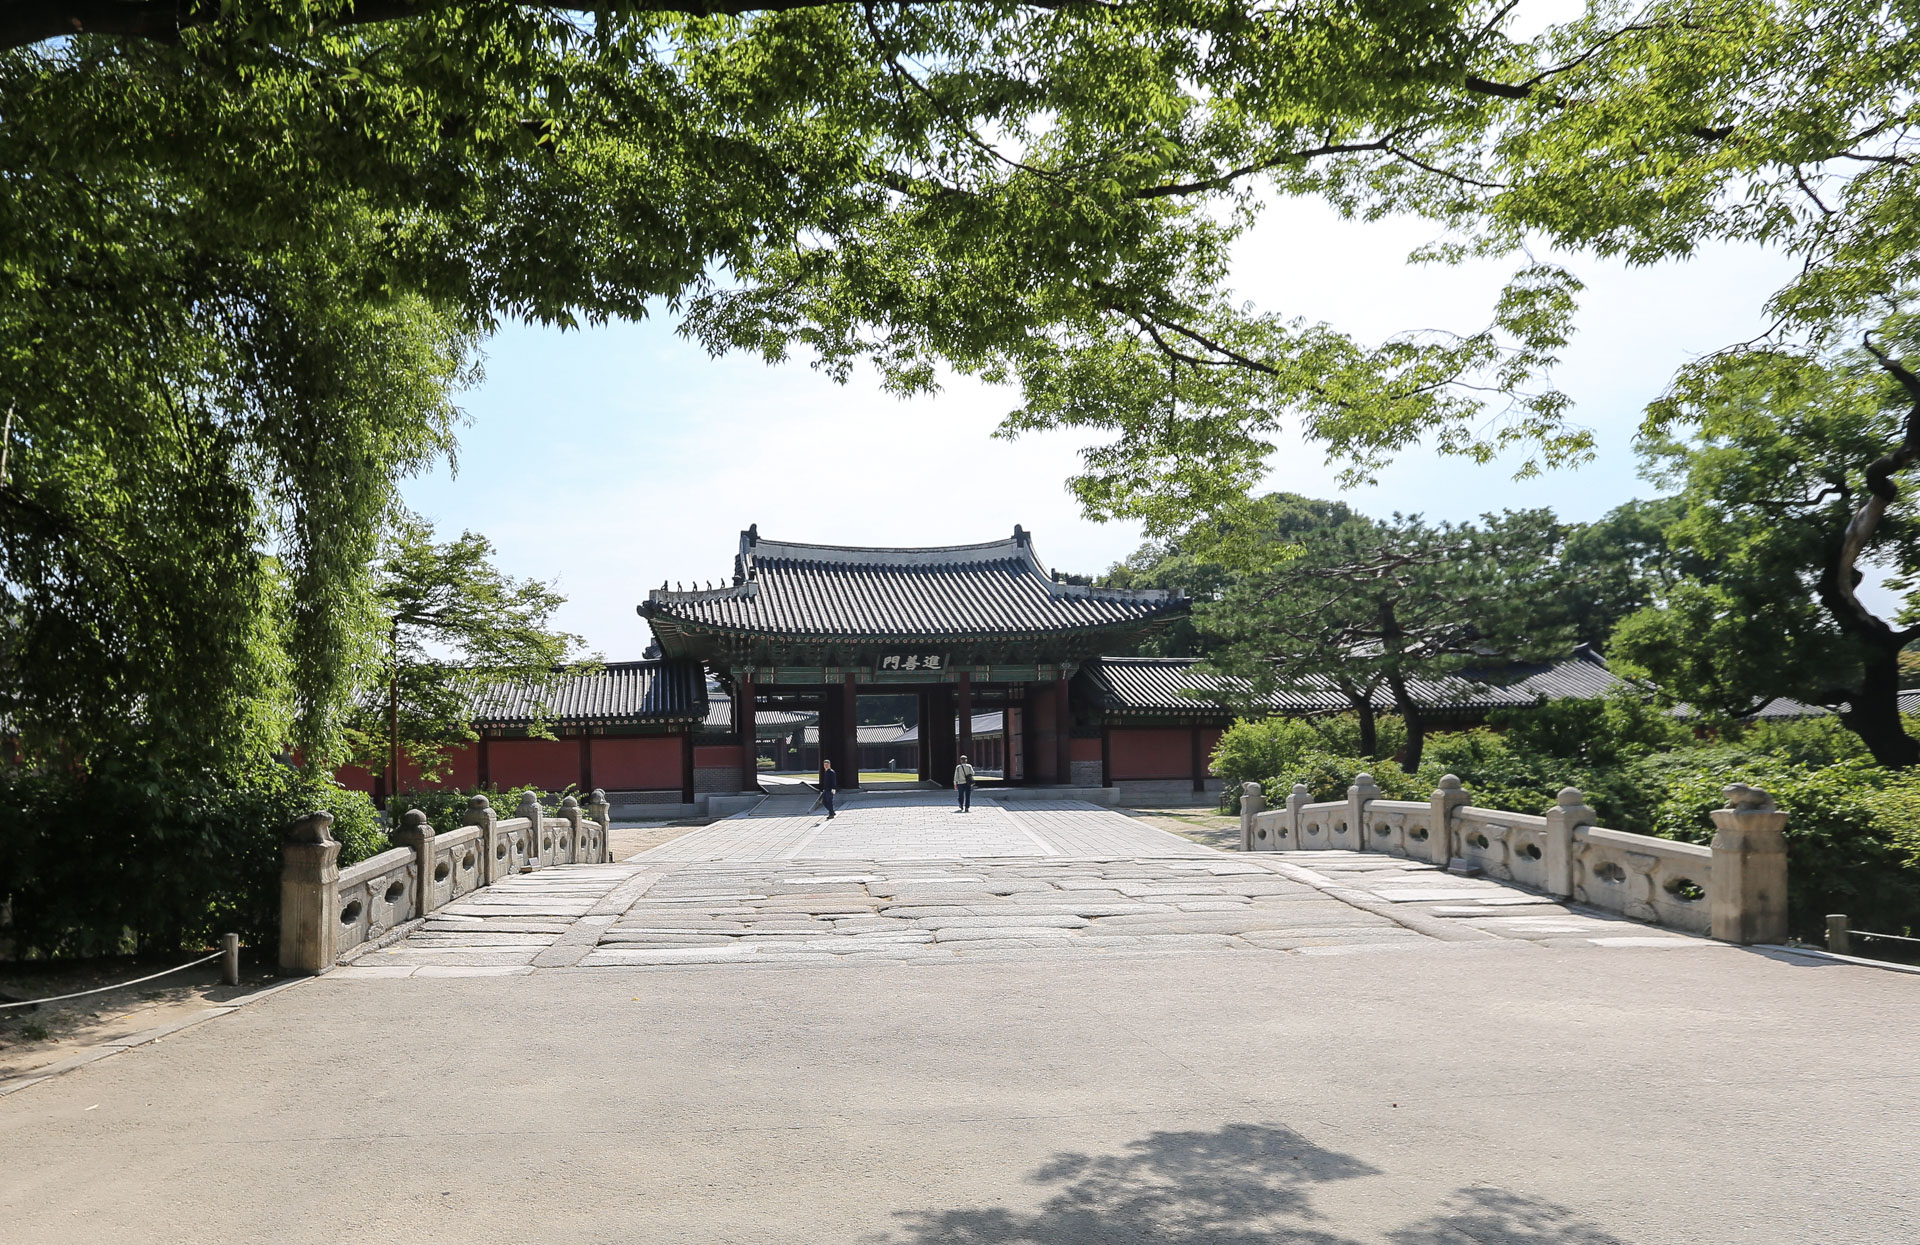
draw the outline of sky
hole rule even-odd
[[[1043,562],[1063,570],[1097,574],[1140,545],[1137,525],[1085,521],[1064,487],[1089,436],[1061,432],[1002,442],[991,435],[1018,395],[957,377],[937,395],[903,400],[884,393],[869,373],[841,385],[798,361],[775,367],[745,355],[713,359],[661,319],[576,332],[509,324],[488,343],[485,379],[460,397],[468,418],[457,463],[407,483],[406,500],[447,538],[466,528],[490,537],[506,573],[553,582],[569,600],[554,621],[608,660],[638,659],[651,637],[634,607],[664,581],[717,582],[729,578],[740,530],[755,523],[766,538],[858,545],[927,545],[989,542],[1026,527]],[[1492,510],[1547,506],[1567,520],[1589,520],[1653,488],[1638,478],[1632,438],[1643,409],[1686,361],[1760,332],[1764,299],[1790,275],[1785,259],[1752,249],[1714,248],[1686,261],[1641,269],[1559,256],[1587,283],[1577,333],[1553,379],[1576,400],[1571,420],[1595,431],[1599,452],[1587,465],[1515,482],[1513,461],[1482,466],[1424,451],[1405,454],[1372,485],[1341,493],[1318,450],[1285,441],[1270,461],[1267,487],[1342,499],[1366,514],[1415,513],[1459,521]],[[1324,322],[1371,342],[1410,328],[1479,329],[1511,264],[1408,266],[1405,255],[1436,237],[1432,225],[1415,221],[1348,222],[1316,202],[1271,205],[1235,253],[1233,288],[1262,309]]]

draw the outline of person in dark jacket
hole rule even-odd
[[[830,758],[822,761],[820,777],[820,790],[828,819],[835,818],[834,795],[838,785],[838,775],[834,770]]]

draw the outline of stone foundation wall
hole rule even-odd
[[[740,791],[741,771],[737,765],[697,767],[694,772],[696,793],[734,793]]]

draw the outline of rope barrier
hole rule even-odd
[[[39,999],[0,1003],[0,1010],[33,1006],[103,993],[143,983],[221,958],[227,953],[221,951],[181,965],[140,978],[112,985]]]

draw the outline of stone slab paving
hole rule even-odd
[[[1426,864],[1360,852],[1220,853],[1098,806],[1072,801],[984,802],[970,815],[955,812],[942,793],[852,801],[834,820],[805,810],[810,797],[772,797],[752,812],[717,823],[621,864],[550,869],[515,877],[437,912],[412,936],[339,971],[348,979],[529,973],[541,968],[896,962],[923,964],[1054,955],[1131,956],[1201,951],[1327,955],[1473,941],[1592,947],[1699,948],[1711,941],[1565,905],[1487,879],[1455,877]]]
[[[702,862],[686,864],[655,883],[603,934],[599,945],[580,962],[585,967],[883,959],[928,962],[1043,953],[1106,955],[1216,950],[1279,950],[1422,941],[1422,934],[1254,865],[1212,852],[1209,861],[1176,858],[859,860],[758,863]]]

